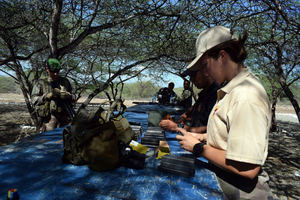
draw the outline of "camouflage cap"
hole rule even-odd
[[[50,71],[59,71],[61,69],[61,65],[59,61],[58,60],[54,58],[50,58],[49,60],[48,58],[47,65]]]

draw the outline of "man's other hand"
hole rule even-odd
[[[55,98],[60,97],[61,92],[60,89],[56,88],[54,88],[53,91],[53,97]]]
[[[51,100],[53,96],[53,94],[54,93],[50,92],[46,94],[45,97],[46,100]]]
[[[185,129],[181,128],[179,128],[177,129],[180,134],[179,133],[176,137],[177,140],[179,140],[179,144],[182,146],[180,147],[190,152],[192,152],[195,144],[199,143],[200,141],[189,132],[188,133]]]
[[[177,125],[174,121],[168,120],[161,120],[159,124],[159,126],[165,130],[174,131],[178,130],[177,129]]]
[[[67,99],[71,99],[72,97],[72,96],[69,92],[65,91],[61,91],[60,94],[61,99],[65,99],[63,100]]]

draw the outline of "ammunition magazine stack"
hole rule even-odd
[[[135,141],[138,141],[141,137],[143,130],[142,131],[142,126],[138,125],[130,125],[130,126],[132,129],[135,135],[134,138]]]
[[[165,172],[183,176],[186,177],[193,177],[195,173],[195,162],[194,158],[192,158],[180,156],[167,155],[163,157],[162,158],[160,164],[158,167],[159,170]]]
[[[146,146],[151,148],[155,148],[159,146],[159,141],[164,141],[166,140],[165,135],[165,131],[159,127],[148,127],[147,131],[141,139],[141,143]]]
[[[165,133],[165,131],[159,127],[148,127],[148,128],[144,136],[156,138],[159,140],[164,141],[166,140]]]

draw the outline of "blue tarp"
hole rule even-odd
[[[127,108],[127,112],[144,113],[149,113],[147,112],[155,110],[158,111],[165,111],[169,113],[180,114],[184,112],[184,108],[180,106],[164,105],[156,103],[153,103],[149,104],[138,104],[134,106]]]
[[[146,168],[141,170],[130,169],[122,167],[106,172],[98,172],[90,170],[87,166],[76,166],[69,164],[63,164],[61,160],[63,153],[62,132],[62,128],[47,132],[45,132],[37,136],[25,139],[17,143],[11,144],[0,148],[0,199],[6,199],[8,189],[17,188],[21,200],[46,199],[55,199],[59,200],[78,199],[151,199],[222,199],[222,194],[216,179],[215,174],[200,165],[196,165],[196,172],[194,177],[188,178],[162,172],[157,170],[158,161],[153,156],[149,156],[146,160]],[[130,121],[136,122],[140,123],[145,131],[147,128],[147,113],[126,112],[124,115]],[[175,133],[168,133],[169,143],[171,149],[171,153],[188,153],[182,150],[175,139]]]

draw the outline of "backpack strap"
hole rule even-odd
[[[116,118],[123,114],[126,110],[127,108],[124,104],[124,100],[120,99],[117,99],[111,103],[110,106],[108,113],[105,120],[107,121],[105,122],[107,122],[113,118]],[[118,113],[116,114],[114,114],[114,111],[118,111]]]

